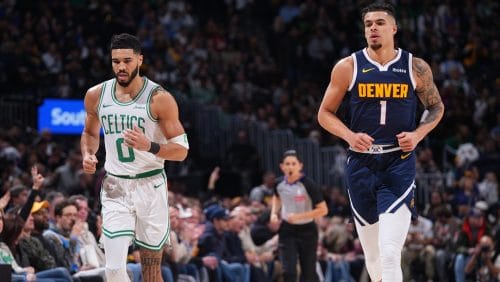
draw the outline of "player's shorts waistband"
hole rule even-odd
[[[368,154],[381,154],[393,152],[397,151],[402,149],[397,145],[391,144],[372,144],[372,146],[366,151],[360,151],[355,149],[351,147],[349,147],[350,150],[354,152]]]
[[[127,179],[137,179],[149,177],[160,174],[165,171],[163,170],[165,169],[157,169],[149,171],[146,172],[133,175],[118,175],[108,172],[106,173],[108,174],[115,177]]]

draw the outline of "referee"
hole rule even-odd
[[[314,219],[327,215],[328,210],[319,187],[310,179],[302,173],[303,164],[295,150],[289,150],[284,152],[280,168],[284,175],[283,179],[279,181],[274,191],[270,221],[272,225],[279,223],[278,210],[282,220],[279,232],[279,247],[280,257],[284,270],[284,281],[297,281],[297,255],[300,263],[302,281],[314,282],[319,281],[315,268],[317,259],[316,254],[318,239],[318,231]]]

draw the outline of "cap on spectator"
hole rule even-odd
[[[475,208],[476,208],[482,211],[482,212],[486,212],[487,211],[489,207],[487,203],[488,202],[482,201],[478,201],[477,203],[476,201]]]
[[[475,218],[483,216],[483,212],[479,209],[475,207],[473,208],[469,211],[469,217],[477,217]]]
[[[44,200],[45,201],[38,201],[34,202],[32,207],[31,209],[31,213],[35,213],[42,209],[43,208],[48,208],[49,206],[49,205],[48,201]]]
[[[213,204],[215,205],[211,205],[204,210],[206,218],[210,221],[212,221],[215,219],[222,219],[226,220],[229,219],[229,212],[224,208],[217,204]]]
[[[179,216],[177,216],[181,219],[189,218],[193,216],[192,209],[190,208],[181,208],[183,209],[179,209]]]

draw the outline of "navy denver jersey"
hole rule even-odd
[[[416,85],[412,75],[412,54],[399,48],[396,58],[384,65],[369,58],[367,50],[363,49],[352,54],[354,65],[353,77],[348,90],[350,98],[350,127],[352,131],[366,133],[375,139],[373,144],[397,144],[396,135],[404,131],[413,131],[416,127],[416,119],[415,115],[418,102],[414,90]]]

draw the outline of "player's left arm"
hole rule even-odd
[[[167,139],[167,144],[160,144],[153,142],[147,138],[141,130],[135,125],[133,130],[129,129],[124,131],[124,140],[127,145],[141,151],[147,151],[154,154],[159,157],[167,160],[176,161],[181,161],[186,158],[189,147],[187,136],[179,119],[178,106],[172,95],[160,86],[152,95],[150,103],[150,110],[153,117],[158,120],[158,124],[163,134]]]
[[[415,131],[411,132],[403,132],[397,135],[399,145],[404,152],[412,151],[417,145],[431,130],[435,128],[443,116],[444,112],[444,105],[439,94],[437,87],[434,82],[432,72],[430,66],[423,60],[419,58],[413,58],[412,65],[413,76],[416,83],[416,93],[425,108],[424,115]]]
[[[181,161],[186,158],[189,146],[186,134],[182,124],[179,119],[179,113],[178,106],[173,96],[164,89],[160,87],[156,91],[151,98],[150,107],[153,117],[157,118],[160,128],[167,139],[169,143],[160,145],[160,151],[156,154],[157,156],[167,160],[177,161]]]

